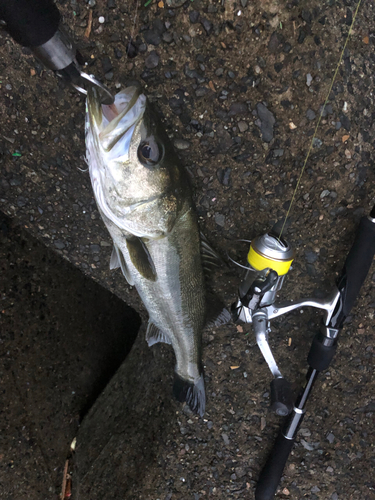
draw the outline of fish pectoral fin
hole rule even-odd
[[[143,277],[151,281],[156,281],[156,269],[150,254],[145,244],[141,238],[136,237],[126,240],[127,247],[129,252],[130,259],[137,270]]]
[[[206,271],[210,271],[212,268],[216,267],[227,266],[226,262],[223,259],[211,246],[208,241],[205,235],[200,231],[201,254],[202,258],[202,263],[203,267]]]
[[[184,379],[175,372],[173,391],[174,395],[178,401],[187,403],[192,411],[197,414],[203,417],[205,410],[206,399],[205,396],[204,377],[202,373],[201,375],[196,383],[191,382]]]
[[[110,263],[110,269],[117,269],[119,266],[121,269],[123,274],[129,285],[133,286],[134,282],[130,274],[126,264],[125,259],[121,251],[115,243],[113,249],[111,256]]]
[[[207,297],[206,321],[205,326],[207,328],[211,328],[220,326],[224,325],[228,323],[232,320],[231,314],[220,299],[212,293],[208,292]]]
[[[116,250],[116,246],[114,244],[110,260],[110,270],[116,269],[120,267],[121,266],[118,254],[118,250]]]
[[[168,335],[163,332],[150,321],[147,328],[146,335],[146,340],[148,344],[149,347],[157,343],[163,342],[161,343],[171,344],[171,341]]]

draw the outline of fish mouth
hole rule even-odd
[[[95,89],[89,89],[87,100],[87,110],[90,118],[91,126],[96,130],[98,141],[104,152],[110,155],[108,159],[117,158],[128,153],[134,130],[137,124],[142,118],[146,108],[146,98],[139,85],[131,85],[121,90],[115,97],[114,103],[110,105],[101,105]]]

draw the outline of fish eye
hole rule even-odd
[[[148,167],[152,167],[156,165],[162,159],[163,153],[163,148],[156,142],[154,138],[149,138],[139,144],[138,151],[138,157],[140,161],[144,166]]]

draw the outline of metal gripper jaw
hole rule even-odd
[[[268,340],[270,329],[269,314],[276,297],[277,292],[281,289],[285,276],[289,269],[293,259],[294,253],[288,244],[277,236],[269,233],[252,241],[248,257],[248,268],[244,279],[239,288],[239,298],[232,306],[232,316],[234,321],[241,321],[247,323],[252,323],[257,343],[274,377],[271,383],[270,391],[271,397],[271,409],[277,414],[283,416],[288,415],[293,409],[292,393],[290,384],[281,374],[271,350]]]

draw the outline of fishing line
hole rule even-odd
[[[133,23],[132,29],[129,41],[128,47],[130,47],[131,42],[132,43],[134,36],[135,29],[136,27],[138,11],[139,4],[139,0],[137,0],[136,3],[135,13]]]
[[[290,204],[282,226],[281,230],[279,234],[278,239],[280,239],[291,211],[300,183],[302,177],[313,146],[314,142],[317,132],[319,126],[327,103],[338,73],[344,54],[346,48],[351,34],[352,34],[352,29],[355,22],[358,11],[362,0],[359,0],[350,26],[349,31],[347,36],[338,62],[330,85],[329,90],[316,125],[313,136],[300,173],[296,186],[294,190]]]

